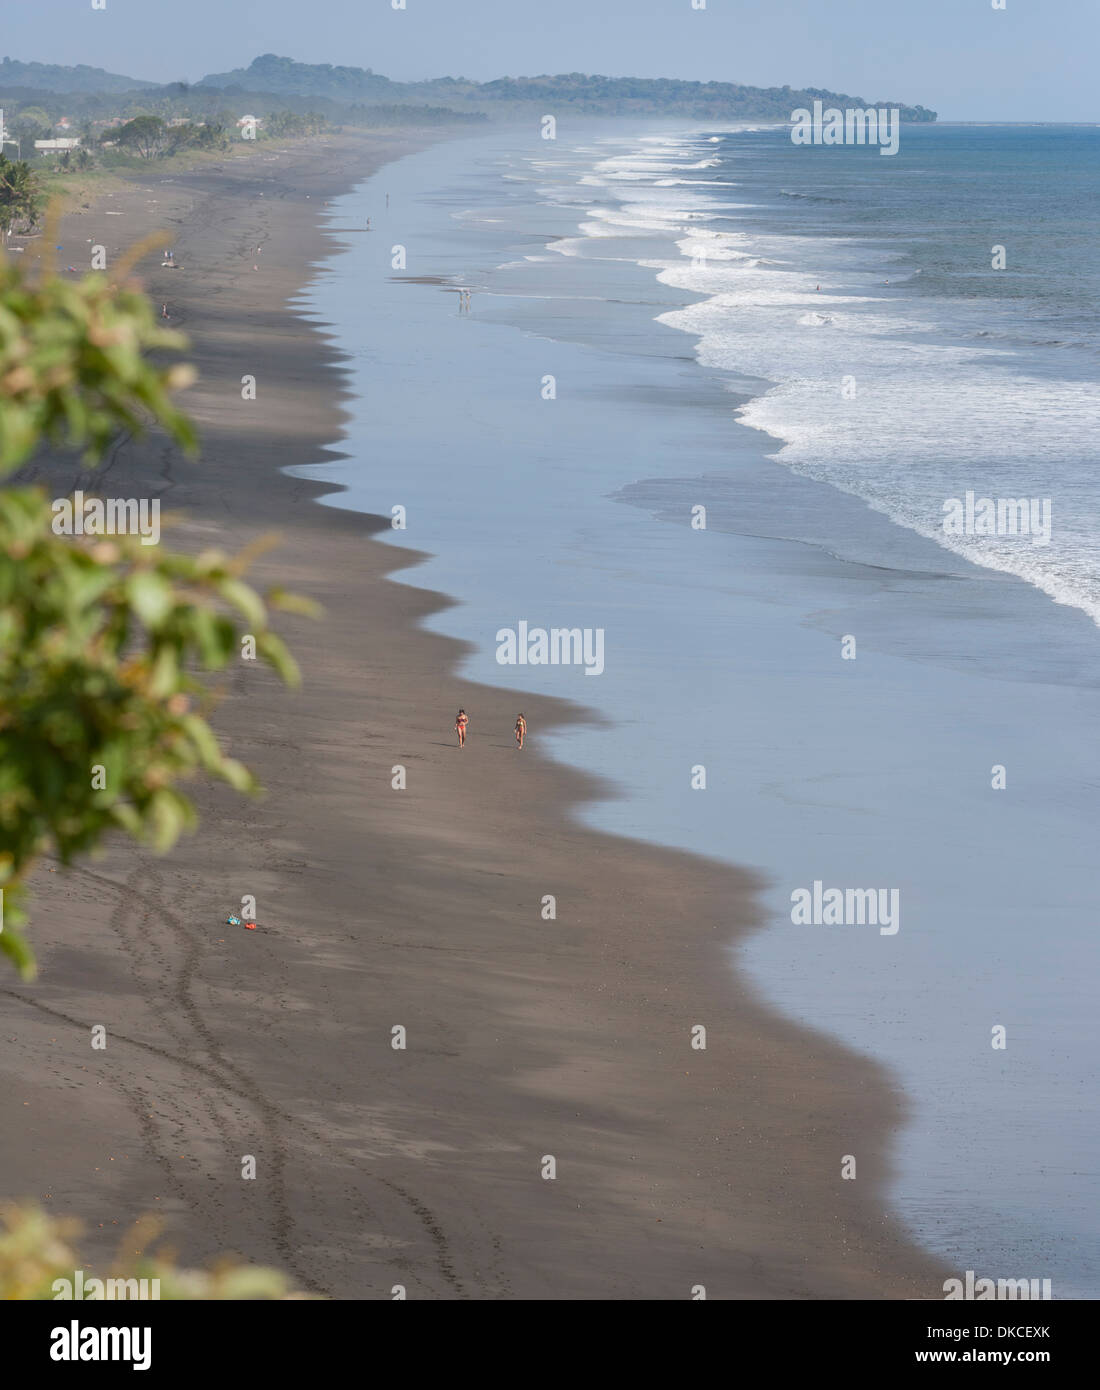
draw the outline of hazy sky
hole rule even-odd
[[[266,51],[306,61],[359,65],[401,80],[455,74],[478,79],[575,71],[828,88],[868,99],[923,103],[950,120],[1100,120],[1096,66],[1100,48],[1100,4],[1095,0],[1005,0],[1005,10],[993,10],[991,0],[706,0],[705,10],[692,9],[692,0],[407,0],[405,11],[394,11],[390,0],[106,0],[106,10],[92,10],[92,0],[0,0],[0,56],[66,64],[81,63],[162,82],[243,66]]]

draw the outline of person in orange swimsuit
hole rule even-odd
[[[460,709],[456,718],[455,729],[458,735],[458,743],[460,748],[464,746],[468,722],[468,717],[463,709]]]
[[[523,749],[527,727],[525,718],[521,712],[517,718],[515,726],[515,734],[517,745],[519,749]]]

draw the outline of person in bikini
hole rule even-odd
[[[455,729],[458,735],[458,743],[460,748],[464,746],[468,722],[468,717],[463,709],[459,709],[455,724]]]
[[[518,748],[522,749],[524,745],[524,741],[527,727],[525,718],[521,712],[517,718],[515,726],[515,735]]]

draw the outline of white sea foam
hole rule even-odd
[[[1086,449],[1100,428],[1100,392],[1094,384],[1041,377],[1026,370],[1009,335],[982,338],[965,301],[903,298],[894,253],[855,239],[751,235],[704,225],[745,205],[719,201],[703,187],[732,187],[726,180],[684,180],[676,170],[714,168],[720,159],[691,160],[700,145],[666,140],[657,159],[650,140],[644,153],[618,153],[601,161],[581,182],[602,185],[609,202],[589,211],[579,238],[553,243],[561,255],[582,254],[585,240],[652,236],[656,255],[637,258],[665,284],[703,297],[701,301],[661,315],[660,321],[695,336],[697,357],[704,365],[776,383],[739,412],[743,423],[775,437],[779,463],[853,494],[895,521],[982,565],[1021,576],[1060,602],[1079,606],[1100,625],[1100,545]],[[1054,519],[1052,543],[1042,549],[996,537],[947,536],[942,529],[943,503],[970,488],[995,497],[1051,497]],[[809,206],[823,197],[788,191]],[[854,382],[854,397],[840,391],[844,379]]]

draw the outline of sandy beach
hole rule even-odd
[[[520,697],[455,679],[460,644],[418,626],[450,600],[389,578],[411,558],[371,538],[387,521],[314,505],[325,488],[281,472],[339,449],[342,388],[339,356],[292,302],[332,243],[319,228],[325,200],[433,137],[413,134],[322,140],[180,175],[156,175],[67,218],[60,240],[72,264],[90,238],[114,253],[154,228],[166,229],[180,269],[143,268],[150,295],[190,337],[200,379],[185,401],[204,434],[202,460],[188,463],[160,440],[123,442],[97,476],[60,461],[25,470],[59,494],[97,485],[105,495],[162,498],[169,546],[234,550],[273,530],[282,538],[253,574],[320,600],[326,619],[282,622],[304,674],[297,694],[245,661],[227,677],[214,724],[267,788],[259,802],[199,787],[200,831],[162,860],[120,842],[91,868],[38,874],[31,908],[39,981],[3,988],[3,1192],[84,1220],[89,1253],[104,1261],[134,1218],[152,1210],[187,1263],[227,1250],[285,1269],[300,1288],[334,1297],[468,1299],[689,1299],[700,1284],[709,1298],[940,1298],[947,1272],[909,1240],[883,1198],[903,1101],[876,1065],[775,1016],[729,972],[727,946],[754,926],[754,878],[713,862],[594,832],[570,818],[597,784],[540,757],[539,734],[585,711],[523,695],[531,740],[520,755],[510,735]],[[257,898],[256,932],[224,924],[245,893]],[[469,743],[460,754],[450,729],[459,705],[471,715]],[[243,375],[256,376],[257,400],[240,399]],[[858,1180],[841,1180],[844,1156],[857,1157]],[[107,1027],[107,1050],[89,1046],[95,1024]],[[256,1157],[256,1180],[241,1180],[242,1156]],[[706,1051],[692,1049],[695,1026],[706,1027]],[[394,766],[406,768],[406,789],[391,787]]]

